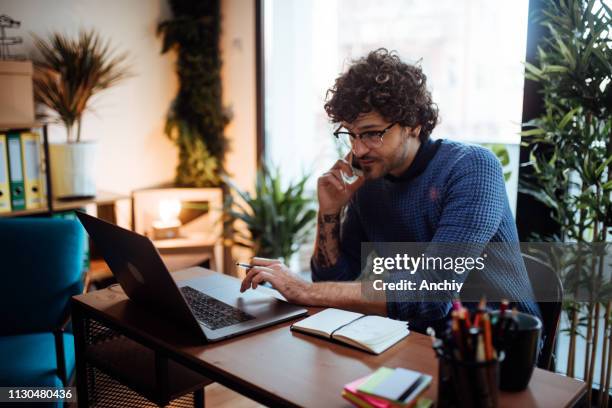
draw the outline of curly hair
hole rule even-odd
[[[426,87],[426,76],[420,67],[402,62],[397,54],[382,48],[370,52],[367,56],[354,61],[346,73],[337,78],[332,88],[328,89],[326,96],[325,110],[333,123],[346,122],[353,122],[359,114],[376,111],[389,121],[398,123],[402,126],[411,127],[421,125],[420,140],[425,142],[438,122],[438,109]]]

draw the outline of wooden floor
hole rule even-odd
[[[247,408],[264,407],[264,406],[237,393],[217,383],[213,383],[205,387],[205,406],[208,408]]]

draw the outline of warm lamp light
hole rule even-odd
[[[179,228],[182,224],[178,218],[181,210],[181,203],[179,200],[166,199],[159,201],[158,208],[158,216],[159,218],[152,223],[153,231],[153,239],[168,239],[177,238],[179,235]]]
[[[165,199],[160,201],[158,208],[159,216],[161,221],[168,222],[174,221],[180,223],[178,216],[181,210],[181,202],[178,200]]]

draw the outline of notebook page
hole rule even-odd
[[[338,309],[329,308],[296,323],[291,326],[295,329],[324,334],[328,336],[335,330],[342,326],[347,324],[363,316],[362,314]]]
[[[382,348],[386,349],[396,342],[409,334],[407,322],[390,319],[379,316],[366,316],[342,328],[334,333],[334,337],[343,337],[366,346],[376,352]]]

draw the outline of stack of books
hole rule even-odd
[[[375,372],[367,376],[346,384],[342,392],[342,397],[356,406],[362,408],[424,408],[429,407],[433,404],[432,400],[420,397],[431,384],[432,377],[415,371],[402,368],[392,368],[382,367]]]

